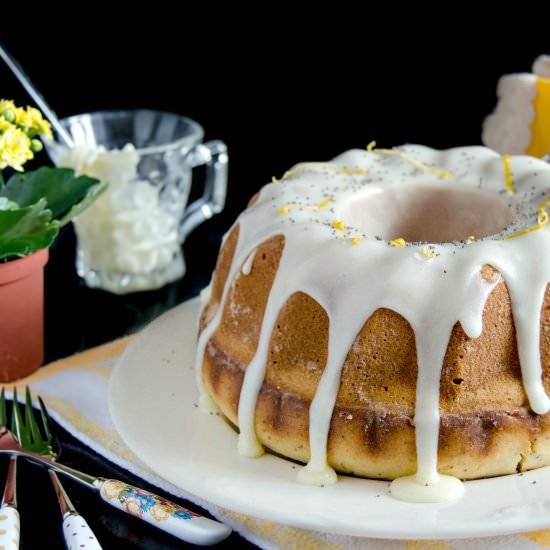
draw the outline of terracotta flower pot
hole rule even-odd
[[[37,370],[42,364],[44,351],[43,316],[43,269],[48,259],[48,249],[43,249],[26,257],[0,264],[0,382],[9,382],[23,377]]]

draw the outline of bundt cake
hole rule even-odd
[[[203,405],[212,400],[239,430],[239,452],[250,457],[261,455],[264,446],[278,454],[307,464],[299,473],[300,481],[322,485],[337,480],[334,471],[371,478],[393,480],[390,490],[398,498],[426,502],[449,500],[462,494],[462,480],[509,474],[550,464],[550,293],[550,230],[546,208],[550,201],[550,166],[536,158],[502,156],[484,147],[465,147],[439,151],[414,144],[387,151],[370,145],[366,150],[349,150],[328,163],[302,163],[261,189],[224,239],[212,280],[204,297],[197,354],[197,380]]]

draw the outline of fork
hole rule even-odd
[[[82,547],[92,550],[101,550],[100,544],[85,519],[78,513],[60,482],[55,472],[49,470],[49,474],[58,499],[62,516],[62,530],[66,545],[69,550],[78,549]],[[34,416],[30,391],[27,385],[25,389],[25,419],[22,417],[17,396],[17,391],[14,387],[13,394],[11,424],[16,437],[25,449],[31,451],[48,456],[55,460],[55,456],[52,445],[42,445],[39,438],[35,437],[35,442],[29,441],[28,434],[40,434],[40,429]],[[8,418],[4,417],[6,407],[4,389],[0,394],[0,421],[4,426]],[[53,439],[46,420],[47,416],[42,423],[47,442]],[[41,415],[46,415],[45,408],[41,405]],[[17,456],[12,456],[10,462],[15,463]]]
[[[64,465],[54,460],[55,454],[52,444],[53,438],[48,428],[49,418],[44,402],[39,397],[40,419],[44,434],[42,434],[29,396],[25,409],[26,424],[21,421],[22,428],[19,442],[6,426],[0,427],[0,454],[8,454],[22,456],[51,470],[61,473],[98,492],[103,500],[113,506],[187,542],[200,545],[210,545],[218,543],[228,537],[232,530],[229,526],[214,520],[208,519],[154,494],[117,480],[96,477]]]
[[[9,462],[4,491],[0,508],[0,526],[1,530],[0,539],[0,547],[6,547],[19,548],[20,520],[19,514],[17,509],[16,486],[17,457],[12,455]],[[7,416],[4,387],[0,394],[0,425],[4,426],[7,425]]]

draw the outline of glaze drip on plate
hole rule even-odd
[[[284,178],[263,187],[256,202],[238,217],[239,237],[218,310],[199,338],[197,357],[197,382],[204,396],[201,369],[206,346],[220,323],[225,303],[235,281],[253,271],[256,249],[275,235],[284,237],[284,247],[265,310],[256,352],[245,372],[238,408],[239,452],[252,458],[264,453],[255,433],[255,409],[267,366],[271,336],[282,308],[293,293],[304,292],[320,304],[329,317],[328,358],[309,412],[310,461],[297,476],[304,483],[322,485],[336,481],[336,474],[327,462],[327,444],[330,425],[346,357],[365,322],[377,310],[385,307],[402,315],[414,329],[418,366],[414,423],[418,466],[416,475],[395,479],[391,494],[401,499],[422,502],[439,502],[459,497],[463,489],[459,479],[438,474],[439,394],[442,363],[453,327],[458,321],[469,338],[481,336],[484,306],[491,292],[503,278],[510,292],[524,387],[532,410],[539,415],[550,410],[550,401],[543,388],[540,352],[540,314],[546,286],[550,278],[550,231],[545,208],[550,200],[550,166],[530,157],[503,157],[484,147],[468,147],[439,151],[416,145],[392,150],[350,150],[328,163],[304,163],[287,172]],[[499,272],[488,281],[481,270],[488,264]]]

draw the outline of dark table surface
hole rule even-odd
[[[153,319],[177,304],[197,294],[209,281],[223,232],[228,226],[227,216],[211,220],[197,229],[183,246],[188,270],[184,278],[159,290],[118,296],[102,291],[87,288],[79,279],[74,270],[75,238],[71,227],[65,228],[52,248],[45,274],[45,327],[46,363],[140,330]],[[70,497],[78,510],[87,520],[103,547],[107,549],[172,549],[190,546],[148,525],[109,506],[88,489],[68,480],[65,484]],[[18,501],[21,518],[21,549],[46,548],[50,549],[65,548],[61,530],[61,517],[52,486],[45,472],[34,465],[19,461],[18,484]],[[207,516],[207,512],[188,502],[174,497],[148,484],[94,452],[58,426],[62,452],[61,460],[66,464],[98,476],[120,479],[150,490],[175,502]],[[234,534],[216,547],[256,548],[239,536]],[[7,461],[1,461],[0,477],[4,479]]]

